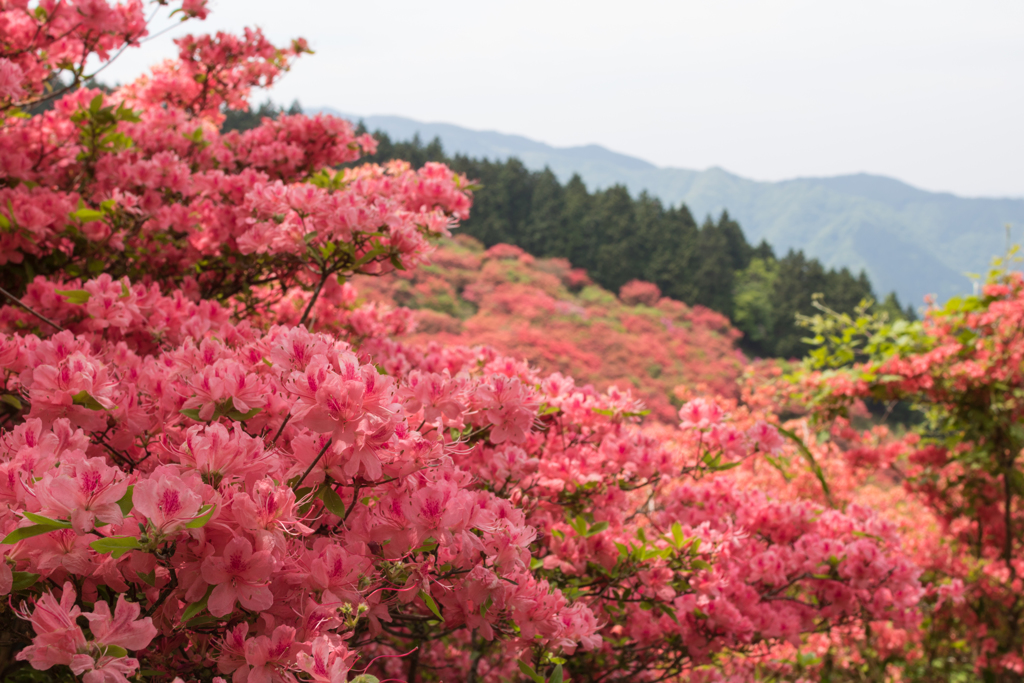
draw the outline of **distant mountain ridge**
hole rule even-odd
[[[1009,224],[1014,241],[1024,239],[1024,199],[966,198],[921,190],[895,179],[867,174],[762,182],[743,178],[716,167],[702,171],[659,167],[641,159],[618,153],[597,145],[558,148],[517,135],[472,130],[450,124],[421,122],[397,116],[354,116],[323,107],[326,112],[364,123],[369,130],[383,130],[394,140],[407,140],[418,134],[425,143],[438,136],[446,152],[496,160],[517,157],[531,170],[549,167],[564,182],[577,172],[591,190],[622,184],[635,194],[645,191],[669,204],[685,203],[698,220],[726,209],[740,224],[752,244],[766,238],[780,256],[790,249],[802,249],[829,267],[849,267],[852,271],[866,270],[877,292],[896,291],[902,302],[920,306],[926,294],[936,294],[941,299],[971,290],[972,284],[965,272],[984,273],[992,257],[1003,253],[1007,245],[1006,228]]]

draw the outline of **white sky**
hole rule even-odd
[[[329,106],[363,115],[386,114],[518,134],[559,146],[595,143],[666,166],[702,169],[713,165],[758,180],[868,172],[892,176],[923,188],[973,196],[1024,196],[1024,2],[1016,0],[679,0],[664,3],[652,0],[567,2],[562,0],[466,1],[211,0],[212,14],[206,22],[190,22],[126,54],[105,72],[103,80],[125,82],[159,59],[174,53],[172,36],[257,25],[278,45],[303,35],[318,54],[304,55],[269,95],[279,103],[299,99],[304,106]],[[153,22],[154,31],[168,24],[162,16]]]

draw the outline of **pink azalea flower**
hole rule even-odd
[[[35,557],[38,568],[47,574],[61,568],[72,574],[89,577],[95,569],[95,557],[89,546],[92,537],[79,535],[74,529],[60,529],[38,537],[34,539],[30,551]]]
[[[295,640],[295,629],[281,624],[274,630],[270,637],[260,636],[246,641],[245,655],[247,664],[252,667],[248,674],[247,683],[293,683],[295,679],[288,669],[292,667],[294,657],[299,647]]]
[[[487,383],[479,386],[475,393],[476,406],[492,426],[490,437],[491,443],[500,444],[505,442],[520,443],[525,441],[536,415],[537,400],[518,378],[497,374],[489,377]]]
[[[747,431],[748,438],[757,445],[758,449],[764,452],[774,454],[781,450],[784,444],[784,440],[775,427],[763,421],[758,422]]]
[[[209,556],[203,561],[201,569],[203,580],[215,587],[208,600],[208,609],[213,616],[225,616],[233,610],[237,600],[244,608],[257,612],[268,609],[273,605],[273,595],[267,585],[275,568],[275,563],[270,551],[253,552],[251,543],[245,538],[235,537],[226,546],[221,556]]]
[[[208,366],[191,378],[189,383],[194,395],[185,402],[183,409],[198,409],[199,420],[208,421],[212,419],[218,407],[226,407],[244,414],[255,408],[262,408],[266,403],[266,390],[255,374],[246,372],[240,364],[232,360],[218,360],[212,366]]]
[[[283,542],[285,534],[310,534],[313,530],[298,521],[295,493],[290,487],[278,485],[269,479],[262,479],[253,486],[250,494],[243,493],[236,495],[232,502],[232,511],[240,527],[255,532],[270,532],[270,536]]]
[[[106,366],[98,360],[80,352],[75,352],[51,365],[39,365],[33,369],[30,395],[32,406],[31,416],[41,418],[46,424],[61,418],[67,418],[74,424],[90,431],[102,430],[108,419],[106,411],[114,407],[112,396],[113,381],[109,378]],[[94,404],[75,403],[76,398],[85,394]]]
[[[98,659],[86,653],[74,656],[70,665],[72,672],[82,676],[83,683],[130,683],[127,677],[134,674],[139,669],[139,663],[137,659],[128,657],[115,657],[107,655],[100,655]]]
[[[701,398],[690,401],[680,408],[679,415],[681,422],[680,427],[684,429],[690,428],[705,429],[720,422],[725,417],[722,409],[714,402]]]
[[[158,534],[167,535],[182,528],[185,524],[196,517],[203,503],[202,498],[187,485],[181,478],[169,473],[165,473],[157,478],[149,478],[139,481],[135,486],[133,494],[134,509],[143,515]]]
[[[104,646],[112,645],[119,646],[127,650],[137,651],[146,648],[158,633],[150,617],[139,619],[141,609],[138,603],[130,602],[119,596],[113,616],[107,602],[101,601],[96,603],[93,612],[83,614],[89,621],[94,640]]]
[[[50,591],[39,598],[29,619],[36,633],[31,645],[20,651],[17,655],[18,661],[29,661],[35,669],[46,670],[57,664],[70,665],[74,656],[85,649],[87,644],[84,634],[75,621],[81,613],[80,608],[75,604],[76,594],[72,583],[66,581],[59,602]]]
[[[24,72],[18,64],[6,58],[0,58],[0,99],[4,99],[15,100],[23,94],[22,84],[24,79]]]
[[[249,669],[245,659],[245,649],[246,639],[249,629],[249,624],[243,622],[238,624],[227,632],[220,644],[220,653],[217,659],[218,672],[232,675],[234,683],[244,683],[248,675]]]
[[[35,493],[42,507],[41,514],[55,518],[70,518],[73,526],[78,533],[87,533],[94,528],[96,520],[112,524],[119,524],[124,517],[117,503],[126,493],[128,484],[122,471],[107,464],[103,458],[73,458],[65,461],[56,476],[48,473],[35,485]]]
[[[296,655],[296,659],[300,668],[311,676],[313,683],[345,683],[351,664],[352,655],[343,644],[334,645],[328,637],[322,635],[313,641],[310,653],[301,652]]]

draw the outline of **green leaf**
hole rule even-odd
[[[227,417],[238,422],[244,422],[252,418],[256,415],[261,412],[262,408],[254,408],[244,413],[243,413],[235,409],[230,410],[227,414]]]
[[[92,395],[85,391],[81,391],[74,395],[73,396],[73,404],[81,406],[94,411],[103,411],[105,409]]]
[[[421,597],[428,608],[437,618],[443,622],[444,619],[434,598],[424,590],[419,590],[419,596]]]
[[[602,521],[594,524],[595,525],[590,526],[585,535],[587,537],[591,537],[605,530],[609,527],[609,523],[606,521]]]
[[[548,683],[563,683],[563,669],[562,664],[557,664],[554,669]]]
[[[339,517],[344,517],[346,511],[345,504],[332,486],[323,486],[320,493],[320,498],[327,510]]]
[[[154,568],[154,570],[150,572],[137,572],[137,575],[146,583],[151,586],[155,586],[156,577]]]
[[[416,548],[411,552],[416,553],[427,553],[431,552],[437,548],[438,544],[436,540],[429,536],[419,547]]]
[[[348,683],[380,683],[378,678],[372,675],[363,673],[351,679]]]
[[[542,417],[547,415],[559,413],[561,409],[556,406],[549,405],[546,403],[542,403],[540,407],[538,408],[537,415]]]
[[[111,657],[128,657],[128,651],[124,648],[120,646],[114,645],[106,645],[104,648],[104,654]]]
[[[203,421],[199,416],[199,409],[183,409],[178,412],[196,421]]]
[[[103,212],[88,208],[81,208],[69,214],[74,218],[83,222],[94,221],[101,219],[104,215]]]
[[[671,525],[671,533],[674,544],[677,549],[682,549],[685,539],[685,537],[681,523],[677,521]]]
[[[535,671],[531,665],[521,660],[517,662],[521,672],[532,679],[536,683],[545,683],[544,679]]]
[[[660,604],[659,607],[660,611],[666,615],[671,619],[677,624],[679,624],[679,622],[674,608],[667,604]]]
[[[830,488],[826,479],[823,471],[811,452],[800,438],[793,432],[777,426],[777,431],[789,439],[794,442],[801,454],[808,462],[812,471],[818,480],[822,488],[829,507],[835,507],[832,500]]]
[[[39,524],[16,529],[6,536],[0,544],[14,544],[22,540],[47,533],[65,528],[66,527]]]
[[[210,585],[207,589],[206,593],[200,601],[191,604],[183,611],[181,619],[182,622],[188,622],[207,607],[209,598],[213,591],[214,586]]]
[[[22,515],[28,520],[40,525],[45,525],[60,528],[70,528],[73,526],[70,522],[52,519],[44,516],[29,512],[22,512]]]
[[[85,304],[91,297],[90,293],[84,290],[56,290],[55,293],[64,297],[69,303],[76,304]]]
[[[217,506],[210,504],[202,506],[199,511],[199,515],[184,525],[187,528],[193,529],[205,526],[210,520]]]
[[[582,516],[578,516],[568,521],[569,524],[578,535],[586,537],[587,526],[588,526],[586,521]]]
[[[111,554],[114,559],[119,558],[131,550],[141,549],[138,538],[130,536],[121,536],[119,537],[106,537],[90,543],[90,547],[98,553],[103,554]]]
[[[813,653],[807,653],[797,652],[796,659],[798,665],[806,667],[807,666],[814,666],[821,662],[821,659]]]
[[[41,575],[27,572],[13,571],[13,582],[11,590],[13,592],[24,590],[34,585]]]
[[[133,498],[134,484],[128,486],[125,494],[117,503],[121,510],[123,515],[126,516],[133,510]]]
[[[721,471],[728,470],[734,468],[742,464],[741,460],[729,463],[721,464],[716,464],[713,469],[716,471]]]

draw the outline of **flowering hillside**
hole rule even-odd
[[[414,342],[434,341],[444,344],[487,345],[525,360],[547,372],[559,372],[604,390],[613,385],[632,391],[659,420],[675,421],[679,403],[675,390],[698,386],[700,391],[729,396],[738,396],[738,381],[746,361],[734,345],[739,334],[722,315],[701,306],[692,307],[661,296],[654,284],[634,282],[626,285],[619,297],[591,283],[583,271],[571,267],[565,259],[536,259],[513,245],[497,245],[485,251],[474,239],[463,236],[445,242],[431,257],[431,263],[412,271],[398,271],[384,278],[356,278],[357,289],[381,304],[396,303],[416,309],[417,330],[406,338]]]

